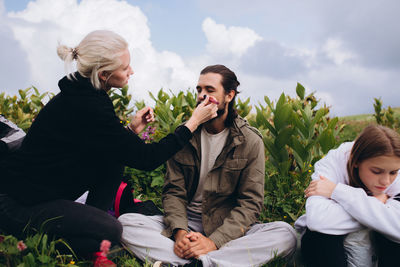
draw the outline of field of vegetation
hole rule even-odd
[[[337,147],[340,143],[353,140],[367,124],[377,123],[400,130],[400,108],[383,108],[381,100],[376,99],[374,104],[375,114],[368,114],[338,118],[330,116],[328,105],[317,108],[319,101],[313,93],[307,94],[305,88],[298,83],[296,89],[297,97],[292,97],[282,94],[279,99],[272,101],[265,95],[264,102],[254,107],[250,105],[250,99],[237,99],[236,107],[240,115],[245,118],[262,133],[266,153],[265,158],[266,171],[265,181],[264,209],[261,215],[261,221],[266,222],[278,220],[293,224],[296,219],[304,213],[305,200],[303,191],[309,183],[314,164],[331,149]],[[44,233],[31,234],[21,240],[0,231],[0,266],[90,266],[90,263],[76,258],[71,247],[70,254],[60,255],[56,248],[56,244],[68,246],[64,240],[52,240]],[[177,94],[170,93],[160,90],[157,95],[151,95],[155,103],[156,121],[141,134],[142,139],[148,142],[157,141],[169,133],[173,132],[177,126],[188,119],[196,104],[196,95],[192,90],[182,91]],[[4,93],[0,93],[0,112],[26,131],[44,104],[52,95],[48,93],[41,94],[33,87],[20,91],[18,96],[9,96]],[[155,170],[146,172],[126,167],[124,176],[133,183],[134,197],[143,200],[151,200],[162,209],[160,198],[165,170],[163,165]],[[111,90],[110,96],[122,124],[128,124],[130,115],[135,111],[145,106],[143,101],[136,101],[133,105],[127,88]],[[128,252],[114,251],[108,256],[120,266],[152,266],[148,263],[141,263]],[[265,266],[288,266],[284,260],[278,259]]]

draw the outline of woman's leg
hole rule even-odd
[[[343,267],[347,266],[347,263],[343,243],[345,235],[330,235],[311,231],[307,229],[301,240],[301,250],[304,261],[307,267],[319,267],[323,266],[328,267]]]
[[[101,240],[108,240],[115,244],[120,242],[121,238],[122,228],[121,224],[116,219],[105,212],[97,208],[66,200],[59,200],[43,203],[29,207],[20,205],[10,198],[8,198],[0,200],[0,227],[8,233],[19,236],[27,225],[31,228],[46,232],[51,236],[58,238],[60,237],[66,240],[69,245],[73,248],[75,253],[82,257],[89,257],[95,252],[99,251]]]
[[[94,175],[94,178],[89,188],[89,193],[87,198],[86,203],[87,204],[100,209],[106,211],[112,207],[112,203],[115,198],[118,187],[122,181],[122,177],[124,169],[125,168],[121,165],[107,163],[103,163],[105,167],[97,169]]]
[[[378,258],[378,266],[381,267],[386,267],[399,266],[400,264],[399,256],[400,254],[400,244],[392,241],[383,236],[382,234],[375,232],[374,235],[375,241],[375,245]]]

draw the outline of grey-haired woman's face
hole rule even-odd
[[[112,72],[109,79],[107,81],[107,87],[111,87],[120,88],[124,87],[128,83],[130,76],[134,73],[130,65],[130,54],[128,49],[126,49],[124,53],[120,56],[120,59],[122,63],[121,66]]]

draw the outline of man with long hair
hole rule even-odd
[[[255,224],[263,206],[264,194],[265,162],[264,145],[260,133],[236,113],[234,102],[239,84],[234,72],[222,65],[207,66],[201,71],[197,87],[197,99],[199,104],[207,99],[218,106],[217,117],[203,124],[194,133],[193,140],[167,162],[167,170],[162,198],[165,216],[147,216],[132,213],[122,215],[119,219],[123,226],[123,240],[141,260],[157,261],[154,266],[170,265],[177,266],[260,266],[276,257],[289,255],[295,249],[296,237],[293,227],[283,222],[275,222],[263,224]]]

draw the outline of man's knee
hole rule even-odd
[[[260,224],[253,225],[252,228],[249,232],[251,232],[254,228],[254,232],[261,232],[270,233],[268,234],[274,233],[281,236],[282,238],[287,237],[285,238],[294,243],[298,242],[297,241],[297,236],[296,232],[292,226],[285,222],[281,221],[275,221],[275,222]]]
[[[144,226],[154,228],[163,228],[163,216],[159,215],[149,216],[138,213],[127,213],[122,215],[118,218],[118,219],[124,227],[128,227],[132,226],[133,227],[137,227],[141,228],[141,226]]]

